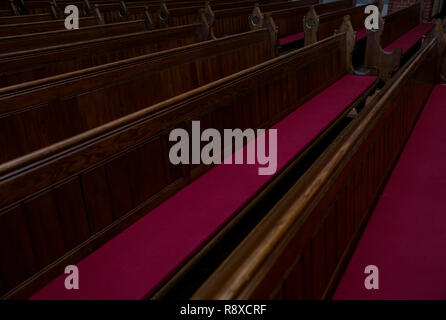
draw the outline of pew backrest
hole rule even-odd
[[[141,32],[66,44],[38,49],[16,52],[0,55],[0,87],[4,87],[57,75],[112,62],[192,44],[207,40],[209,36],[208,31],[201,23],[182,26]]]
[[[4,53],[27,50],[63,44],[67,43],[83,41],[129,33],[132,33],[146,30],[146,25],[144,20],[136,20],[138,21],[133,21],[104,25],[99,25],[77,29],[78,30],[61,30],[38,33],[4,37],[0,37],[0,53]]]
[[[2,148],[9,152],[2,152],[0,161],[13,158],[58,142],[154,104],[262,62],[272,57],[270,37],[268,30],[264,29],[228,37],[119,61],[52,77],[0,89],[0,137]],[[22,125],[26,127],[26,132],[19,132]],[[28,140],[31,131],[34,139]]]

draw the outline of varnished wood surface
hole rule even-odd
[[[320,299],[329,297],[352,251],[360,233],[399,154],[435,82],[439,58],[438,41],[434,39],[395,77],[378,94],[332,144],[285,196],[194,295],[193,299]]]
[[[71,43],[38,49],[21,51],[0,55],[0,87],[4,87],[44,78],[112,62],[192,44],[206,40],[207,35],[203,33],[203,24],[196,24],[128,34]]]
[[[16,238],[5,247],[0,247],[1,260],[8,257],[8,269],[1,269],[0,277],[5,285],[3,294],[9,297],[25,296],[61,272],[67,263],[75,263],[118,231],[127,226],[201,173],[207,168],[200,166],[172,166],[168,160],[168,133],[173,128],[184,127],[190,130],[191,120],[200,120],[203,128],[267,128],[346,73],[346,43],[344,34],[340,34],[315,45],[268,61],[101,126],[53,146],[40,150],[21,159],[0,165],[0,192],[3,196],[0,200],[0,217],[9,223],[0,225],[16,232]],[[23,247],[19,256],[12,248]],[[60,216],[77,221],[61,221]],[[64,199],[70,199],[70,203],[60,202]]]

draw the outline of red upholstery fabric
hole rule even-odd
[[[279,39],[279,44],[283,46],[284,45],[294,42],[304,39],[304,32],[300,32],[300,33],[293,34]]]
[[[420,24],[404,34],[400,37],[384,48],[384,50],[390,52],[398,48],[402,48],[402,53],[405,53],[417,43],[421,39],[423,35],[427,34],[432,28],[434,24],[430,23]]]
[[[432,93],[398,162],[373,213],[334,295],[334,299],[446,299],[446,172],[445,168],[446,150],[446,129],[444,125],[446,114],[446,86],[436,86]],[[367,290],[364,286],[364,268],[368,265],[376,265],[379,270],[379,290]]]
[[[367,36],[366,31],[366,30],[367,29],[363,28],[356,31],[356,41],[358,41],[362,39]]]
[[[140,299],[150,293],[166,279],[195,252],[274,176],[258,176],[258,165],[219,165],[214,168],[183,189],[77,264],[80,275],[80,290],[64,290],[64,273],[33,296],[32,299]],[[346,75],[314,98],[303,105],[277,124],[277,165],[278,171],[288,163],[314,139],[362,93],[375,81],[377,77],[365,77]]]

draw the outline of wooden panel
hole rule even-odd
[[[269,33],[263,29],[232,37],[199,44],[184,50],[179,48],[173,52],[154,54],[129,61],[125,60],[113,65],[105,65],[97,69],[87,69],[75,75],[68,74],[55,78],[45,79],[36,89],[34,83],[26,83],[18,89],[14,87],[0,91],[0,99],[2,106],[0,114],[5,115],[0,121],[11,122],[18,121],[17,125],[0,127],[0,145],[13,139],[21,148],[21,155],[31,152],[150,106],[162,101],[262,62],[270,57]],[[18,150],[12,149],[12,156],[5,152],[0,155],[0,161],[10,160],[17,156]],[[32,135],[26,129],[32,128]]]
[[[60,224],[61,227],[65,245],[65,250],[69,250],[80,244],[87,239],[90,235],[88,220],[82,195],[81,187],[78,179],[77,178],[63,184],[55,189],[56,204],[59,212]]]
[[[3,293],[13,288],[25,279],[29,277],[38,270],[32,245],[32,241],[27,228],[23,207],[20,206],[0,214],[0,241],[2,244],[0,247],[0,276],[3,286]]]
[[[27,224],[30,233],[30,237],[36,256],[36,262],[39,269],[44,267],[62,255],[65,251],[65,244],[60,221],[59,218],[59,214],[55,200],[51,191],[49,191],[25,203],[25,212]]]
[[[100,166],[81,175],[83,194],[88,215],[91,233],[95,233],[110,224],[113,220],[113,216],[110,193],[106,172],[104,166]]]

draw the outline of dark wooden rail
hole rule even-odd
[[[318,299],[329,298],[385,183],[435,82],[438,78],[439,63],[444,53],[445,42],[444,34],[428,41],[422,50],[392,79],[328,148],[284,197],[197,292],[192,299]]]
[[[260,63],[272,57],[270,36],[268,30],[264,29],[165,51],[116,62],[23,84],[0,89],[0,146],[9,152],[2,152],[0,156],[1,161],[9,160],[60,141],[159,102]],[[30,134],[35,138],[30,140]],[[24,132],[19,128],[26,128]]]
[[[128,34],[60,45],[39,49],[29,50],[0,55],[0,87],[4,87],[57,75],[112,62],[192,44],[207,40],[209,36],[209,30],[204,24],[196,24]]]
[[[15,36],[3,37],[0,38],[0,54],[11,52],[27,50],[75,42],[91,40],[94,39],[119,35],[147,30],[146,25],[144,20],[136,20],[138,21],[133,21],[87,27],[76,30],[62,30],[38,33]]]

